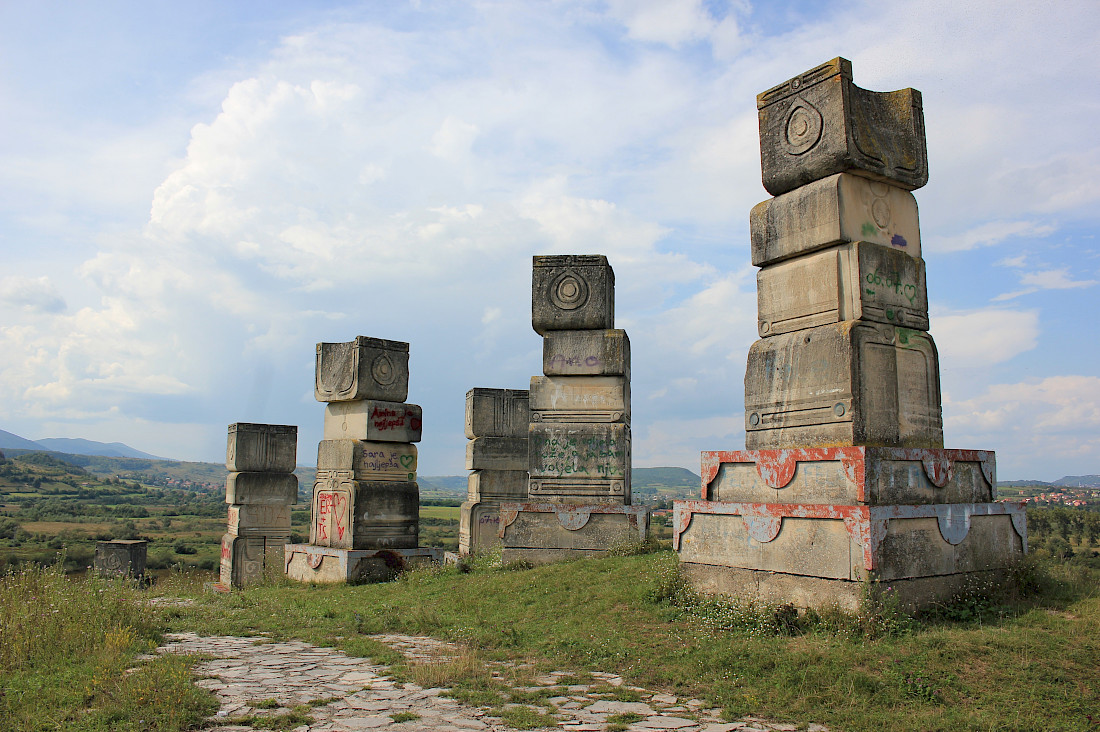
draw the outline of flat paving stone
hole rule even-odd
[[[217,714],[207,720],[206,732],[243,732],[252,728],[241,724],[240,716],[265,717],[283,713],[300,704],[315,704],[308,712],[313,721],[294,728],[293,732],[335,732],[392,728],[394,732],[438,732],[444,730],[484,730],[502,732],[514,729],[482,708],[472,707],[440,695],[446,690],[394,683],[387,675],[387,668],[364,658],[350,657],[337,649],[316,647],[299,641],[277,642],[255,637],[204,637],[193,633],[169,634],[157,653],[201,654],[211,659],[195,664],[196,684],[214,693],[220,702]],[[788,723],[770,723],[751,716],[732,723],[718,723],[717,710],[702,710],[701,700],[682,702],[675,696],[626,685],[618,674],[591,672],[597,691],[589,684],[569,685],[569,695],[551,699],[556,706],[555,726],[540,728],[544,731],[596,732],[605,729],[611,715],[632,713],[645,717],[629,726],[630,731],[677,730],[684,732],[779,732],[796,728]],[[463,651],[454,644],[424,637],[390,634],[370,637],[402,652],[417,666],[458,659]],[[598,698],[598,687],[609,685],[631,689],[645,695],[651,702],[622,702]],[[558,685],[561,679],[575,676],[573,672],[557,671],[536,677],[534,687],[520,686],[518,690],[535,691]],[[252,704],[273,699],[279,706],[273,709],[257,709]],[[531,664],[495,663],[496,668],[528,668]],[[394,714],[413,713],[417,718],[396,723]],[[689,706],[700,720],[681,716]],[[814,724],[809,727],[817,732],[830,732],[825,726]],[[534,704],[520,705],[541,712],[543,708]],[[496,670],[493,675],[501,681],[505,676]]]

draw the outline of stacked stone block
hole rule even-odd
[[[543,562],[598,553],[619,539],[645,539],[648,529],[649,511],[630,505],[630,343],[624,330],[614,329],[614,272],[603,255],[534,256],[532,290],[532,326],[544,338],[543,375],[532,377],[529,393],[530,421],[528,432],[528,502],[501,504],[500,526],[505,562],[516,559]]]
[[[221,586],[242,587],[261,579],[269,566],[281,572],[284,559],[284,548],[290,538],[291,506],[297,502],[298,479],[293,472],[296,466],[297,426],[236,423],[228,426],[226,466],[229,471],[226,484],[226,501],[229,505],[227,531],[223,536],[221,550]]]
[[[93,562],[93,568],[97,575],[103,577],[123,577],[137,579],[144,579],[147,557],[147,540],[108,540],[97,542]]]
[[[500,545],[499,532],[499,510],[501,502],[524,501],[527,497],[528,426],[530,421],[529,392],[525,390],[474,388],[467,392],[465,406],[465,434],[467,438],[466,469],[470,470],[467,499],[462,505],[460,516],[459,553],[463,555],[484,552]]]
[[[323,439],[318,445],[317,471],[312,493],[310,544],[290,546],[286,571],[292,579],[319,582],[345,582],[388,577],[408,560],[426,553],[418,548],[419,492],[416,480],[417,450],[415,443],[421,440],[422,411],[419,405],[407,403],[409,372],[409,343],[358,336],[353,342],[316,344],[315,399],[325,403]]]
[[[914,190],[928,181],[921,94],[913,89],[878,94],[853,85],[851,64],[840,57],[758,95],[763,185],[775,197],[756,206],[750,216],[752,260],[758,272],[758,340],[750,349],[745,380],[746,452],[703,452],[703,500],[677,503],[673,538],[685,569],[701,589],[809,606],[836,604],[853,609],[860,600],[860,581],[888,582],[910,607],[949,597],[977,574],[986,579],[1002,573],[1027,549],[1022,507],[995,502],[995,455],[988,451],[943,450],[938,357],[929,329],[927,292]]]

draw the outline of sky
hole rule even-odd
[[[1100,241],[1100,59],[1100,6],[1093,2],[823,2],[664,0],[505,2],[0,2],[0,426],[25,438],[74,437],[121,443],[167,458],[222,462],[228,423],[253,422],[299,425],[299,464],[313,465],[325,410],[313,397],[314,344],[363,335],[410,342],[410,401],[424,408],[419,472],[428,476],[464,473],[463,396],[472,387],[525,388],[541,368],[541,339],[530,327],[531,255],[605,253],[616,274],[616,322],[631,338],[633,465],[699,467],[700,450],[744,449],[743,377],[748,348],[756,338],[756,281],[749,253],[748,211],[769,196],[761,186],[755,94],[839,55],[852,61],[856,85],[881,92],[912,86],[922,92],[928,139],[929,185],[917,191],[933,336],[939,349],[946,447],[996,450],[1001,480],[1100,473]]]

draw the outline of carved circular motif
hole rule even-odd
[[[587,302],[589,294],[587,284],[582,278],[571,272],[565,272],[558,276],[552,283],[550,289],[550,299],[555,306],[563,310],[574,310],[581,307]]]
[[[785,132],[782,142],[787,153],[794,155],[800,155],[812,149],[820,139],[823,125],[822,117],[819,111],[807,102],[799,99],[792,106],[788,114],[785,127]]]
[[[758,426],[760,422],[760,415],[757,413],[752,413],[749,418],[749,422],[751,426]]]
[[[842,403],[836,403],[833,409],[834,413],[837,417],[842,417],[846,412],[846,406]]]
[[[380,385],[387,386],[393,383],[397,377],[397,370],[387,354],[383,353],[376,357],[371,366],[371,374],[375,381]]]
[[[875,198],[871,206],[871,213],[875,223],[880,229],[886,229],[890,223],[891,217],[891,213],[889,205],[884,198]]]

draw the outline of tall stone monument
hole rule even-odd
[[[416,480],[417,452],[415,443],[421,440],[422,411],[419,405],[406,403],[409,377],[409,343],[358,336],[354,341],[343,343],[319,343],[316,348],[315,399],[326,403],[323,436],[318,448],[316,480],[312,490],[310,543],[287,546],[286,574],[294,580],[326,583],[351,582],[389,578],[411,561],[440,558],[441,550],[418,548],[419,492]]]
[[[598,554],[621,539],[645,540],[649,526],[649,511],[645,507],[631,505],[630,367],[629,341],[624,330],[614,329],[614,272],[603,255],[534,256],[531,325],[544,339],[542,376],[533,376],[529,392],[530,422],[528,429],[528,501],[500,504],[500,530],[504,562],[519,560],[541,563]]]
[[[995,453],[985,450],[943,450],[938,355],[931,335],[916,202],[911,192],[927,182],[927,155],[920,93],[911,88],[882,94],[854,86],[850,61],[838,57],[757,96],[764,187],[775,197],[754,207],[750,216],[752,261],[758,268],[758,340],[750,349],[745,380],[746,450],[702,452],[702,500],[676,502],[673,539],[685,571],[700,590],[799,606],[858,608],[863,583],[890,587],[910,609],[952,597],[972,580],[997,581],[1027,550],[1023,505],[995,502]]]
[[[459,554],[467,555],[486,551],[500,546],[499,529],[499,509],[501,501],[524,501],[528,494],[528,428],[530,420],[529,392],[525,390],[474,388],[467,392],[465,408],[465,434],[467,439],[466,469],[472,471],[468,478],[468,496],[460,511]]]
[[[298,481],[294,473],[296,465],[297,426],[242,423],[235,423],[228,426],[226,466],[229,471],[226,484],[226,501],[229,505],[227,531],[223,536],[221,550],[220,583],[222,587],[242,587],[260,580],[270,566],[281,572],[284,564],[284,548],[289,540],[291,527],[291,506],[297,502]]]

